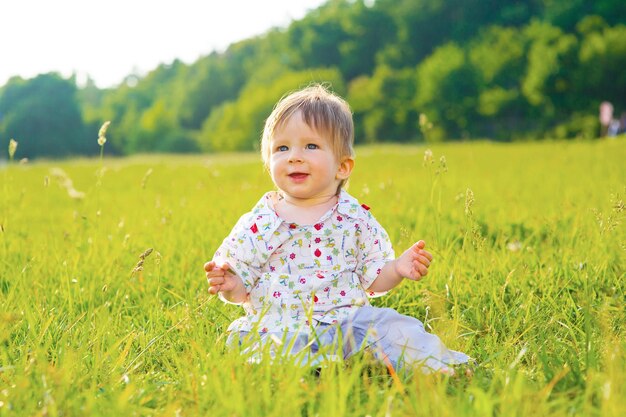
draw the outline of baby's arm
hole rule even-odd
[[[223,298],[229,302],[234,303],[241,303],[245,301],[247,296],[246,290],[243,282],[241,278],[232,272],[230,265],[226,262],[219,266],[215,261],[210,261],[205,264],[204,267],[209,285],[209,293],[214,294],[220,293]]]
[[[417,281],[428,274],[428,268],[432,260],[432,256],[428,251],[424,250],[425,242],[420,240],[403,253],[397,258],[386,263],[377,277],[367,291],[376,292],[383,292],[388,291],[395,287],[405,278]]]

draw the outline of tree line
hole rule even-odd
[[[350,102],[354,113],[357,143],[436,141],[487,138],[504,142],[522,139],[593,137],[599,136],[598,107],[602,101],[611,101],[618,111],[626,111],[626,2],[615,0],[388,0],[331,0],[284,28],[275,28],[261,35],[232,44],[223,53],[214,52],[188,65],[179,61],[161,65],[144,76],[129,75],[119,87],[99,90],[92,81],[78,88],[73,77],[66,79],[52,72],[26,80],[16,76],[0,89],[0,147],[14,137],[20,143],[18,153],[27,157],[97,154],[95,133],[103,122],[111,119],[106,152],[125,155],[140,152],[212,152],[257,149],[264,119],[282,94],[314,82],[324,82]]]

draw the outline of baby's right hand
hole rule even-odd
[[[243,283],[239,277],[233,273],[229,264],[228,263],[224,263],[218,266],[215,261],[212,261],[205,263],[204,268],[206,272],[206,275],[209,286],[209,293],[216,294],[219,292],[224,292],[229,293],[241,286],[243,288]]]

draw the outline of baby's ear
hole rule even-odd
[[[349,157],[346,157],[340,162],[335,179],[344,180],[348,179],[354,167],[355,162],[353,158]]]

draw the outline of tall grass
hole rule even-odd
[[[357,150],[357,165],[348,190],[368,206],[388,231],[398,251],[422,237],[436,257],[429,276],[419,283],[407,282],[375,303],[418,317],[451,348],[469,353],[481,364],[472,380],[406,373],[396,381],[364,354],[344,364],[331,364],[319,375],[295,365],[246,364],[238,354],[225,348],[225,328],[241,311],[208,295],[202,267],[241,214],[250,208],[271,184],[256,155],[139,157],[113,160],[79,160],[4,167],[0,220],[0,416],[82,416],[86,415],[219,416],[484,416],[489,415],[626,416],[626,359],[624,259],[625,250],[624,213],[626,145],[619,141],[506,145],[482,143],[432,146],[430,158],[423,147],[366,147]],[[64,180],[52,168],[60,168],[84,198],[73,198]]]

